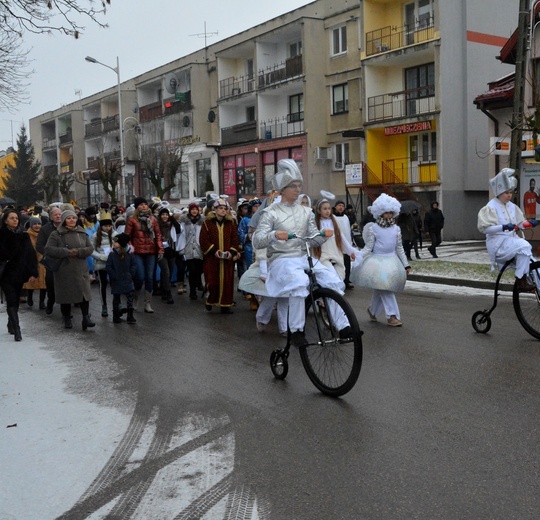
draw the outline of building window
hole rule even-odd
[[[347,52],[347,35],[346,26],[344,25],[333,29],[331,33],[332,38],[331,45],[331,55],[333,56],[345,53]]]
[[[253,121],[255,121],[255,106],[249,106],[247,107],[246,108],[246,118],[248,122]]]
[[[405,82],[407,109],[407,115],[411,116],[421,112],[427,112],[426,107],[419,106],[418,100],[435,96],[435,83],[434,62],[416,67],[405,69]]]
[[[170,197],[173,199],[189,198],[189,165],[187,162],[183,162],[180,167],[177,171],[175,178],[175,186],[170,191]]]
[[[303,42],[299,41],[298,42],[294,42],[289,44],[289,58],[293,58],[297,56],[301,56],[302,54],[302,43]]]
[[[348,162],[349,164],[349,143],[347,142],[345,143],[339,143],[334,145],[334,151],[333,155],[334,161],[333,170],[343,170]]]
[[[348,89],[348,84],[335,85],[337,86],[332,87],[332,112],[334,115],[348,112],[349,107],[348,106],[349,102]]]
[[[300,121],[304,120],[304,115],[303,94],[298,94],[289,97],[289,109],[288,122],[293,122]]]
[[[196,172],[197,186],[196,188],[198,197],[204,197],[208,191],[213,191],[214,189],[211,174],[211,161],[210,157],[205,159],[201,159],[196,161]]]

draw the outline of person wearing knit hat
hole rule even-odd
[[[43,257],[37,250],[37,239],[42,226],[42,221],[39,215],[37,216],[33,216],[29,219],[27,232],[30,237],[31,242],[36,252],[38,263],[38,270],[39,274],[36,280],[31,282],[27,282],[22,286],[27,292],[27,306],[32,307],[34,302],[33,297],[34,290],[39,290],[39,309],[46,309],[45,300],[47,291],[46,290],[46,272],[45,267],[38,261]]]
[[[306,345],[306,337],[304,332],[305,320],[305,299],[308,294],[309,279],[305,271],[309,268],[305,242],[296,238],[288,238],[292,235],[303,237],[314,237],[308,241],[311,248],[319,246],[334,233],[328,229],[321,233],[317,228],[311,208],[302,207],[297,201],[303,185],[303,180],[299,167],[293,159],[286,159],[278,162],[278,170],[272,181],[273,187],[280,192],[281,200],[270,205],[264,209],[252,238],[254,249],[267,249],[268,271],[265,286],[269,295],[274,298],[288,298],[289,303],[288,326],[291,333],[291,341],[294,346],[300,347]],[[319,262],[315,262],[314,268],[319,285],[344,293],[344,284],[337,274]],[[351,333],[350,324],[344,312],[329,308],[341,338],[348,338]]]
[[[521,209],[511,201],[515,189],[517,185],[517,180],[514,176],[515,170],[508,168],[504,168],[488,183],[495,196],[480,211],[478,215],[478,230],[486,235],[486,245],[493,270],[496,264],[500,270],[507,261],[515,258],[515,275],[519,290],[523,292],[534,290],[534,286],[530,284],[528,279],[530,264],[533,259],[531,244],[516,233],[520,229],[535,227],[538,222],[534,219],[526,219]]]
[[[55,301],[60,304],[65,329],[72,329],[71,305],[79,304],[82,316],[82,327],[83,331],[90,327],[94,327],[95,323],[91,319],[89,311],[89,303],[91,299],[90,276],[88,270],[86,258],[92,254],[93,247],[86,232],[78,223],[77,214],[72,210],[66,210],[61,213],[61,222],[57,229],[52,232],[47,241],[45,248],[45,255],[60,261],[59,267],[54,273],[54,279]]]
[[[397,327],[402,325],[399,308],[394,292],[401,292],[404,288],[410,268],[403,246],[401,238],[401,231],[396,222],[396,218],[399,214],[401,206],[400,202],[395,198],[383,193],[372,204],[371,211],[376,220],[367,231],[365,239],[365,246],[362,251],[363,260],[358,268],[352,268],[351,279],[360,286],[374,289],[370,305],[367,310],[370,320],[375,322],[380,314],[384,312],[388,326]]]
[[[185,243],[184,248],[178,252],[184,257],[188,275],[189,291],[189,297],[192,301],[197,299],[197,289],[203,286],[201,280],[203,269],[203,253],[200,244],[200,237],[201,227],[204,220],[199,204],[192,202],[189,205],[187,214],[182,216],[179,223],[183,226]]]
[[[133,215],[126,219],[126,226],[124,232],[130,236],[137,269],[135,280],[135,296],[134,309],[138,306],[138,297],[143,286],[145,290],[144,303],[144,311],[148,313],[153,313],[154,311],[151,304],[154,287],[154,273],[156,262],[159,262],[163,257],[164,251],[160,229],[157,219],[153,216],[151,211],[145,198],[141,197],[134,198],[134,205],[135,209]]]
[[[122,323],[121,298],[124,294],[126,298],[127,318],[127,324],[135,324],[136,320],[134,316],[134,296],[135,290],[134,279],[136,272],[136,262],[129,245],[130,237],[127,233],[120,233],[114,237],[113,249],[109,255],[106,262],[106,270],[109,277],[113,299],[113,323],[117,324]]]
[[[101,209],[98,227],[95,233],[91,235],[91,242],[94,249],[92,253],[93,263],[93,272],[99,283],[102,306],[101,317],[108,317],[107,295],[108,279],[106,268],[106,261],[113,247],[114,239],[116,232],[113,227],[112,215],[107,210]]]

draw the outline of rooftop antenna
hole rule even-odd
[[[75,89],[75,95],[78,95],[79,96],[79,100],[81,99],[82,95],[82,90],[80,89]]]
[[[207,32],[206,25],[206,20],[204,23],[204,33],[199,33],[188,35],[191,36],[195,36],[200,38],[204,37],[205,43],[204,48],[205,46],[205,61],[208,62],[207,51],[207,41],[208,37],[210,37],[218,35],[218,32]]]

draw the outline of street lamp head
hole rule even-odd
[[[96,59],[89,56],[88,56],[84,59],[87,61],[93,63],[97,63],[97,60]]]

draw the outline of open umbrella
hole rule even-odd
[[[15,200],[9,197],[0,197],[0,205],[15,204]]]
[[[400,214],[408,214],[412,213],[415,209],[419,209],[422,205],[416,201],[412,200],[406,200],[404,201],[400,201],[401,205]]]

